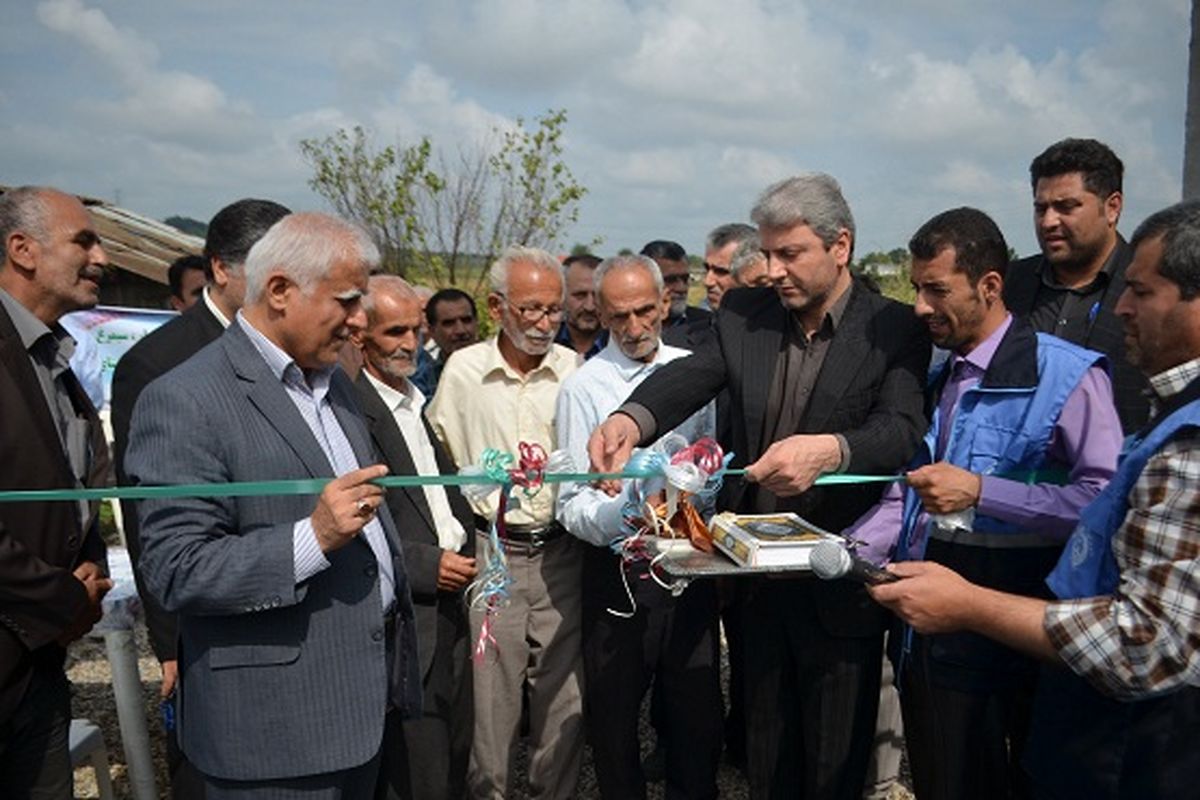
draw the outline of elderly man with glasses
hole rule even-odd
[[[573,795],[582,755],[581,543],[565,533],[554,517],[556,486],[550,484],[506,509],[504,547],[513,581],[509,588],[509,603],[491,620],[484,657],[476,659],[474,678],[476,724],[468,782],[471,797],[501,799],[513,794],[512,754],[519,728],[523,693],[528,694],[530,729],[530,796],[537,798],[569,798]],[[479,462],[488,447],[516,454],[521,443],[537,444],[549,452],[555,448],[554,423],[555,405],[562,381],[576,369],[577,354],[553,341],[564,314],[564,286],[561,267],[553,255],[534,248],[511,247],[491,266],[488,311],[500,330],[495,338],[460,349],[447,363],[426,417],[458,467]],[[486,532],[497,516],[499,492],[472,502],[479,531]],[[492,556],[485,532],[478,540],[477,558],[482,570]],[[481,609],[471,609],[471,633],[478,641],[485,618]]]

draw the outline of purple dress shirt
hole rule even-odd
[[[1122,431],[1114,404],[1110,377],[1102,367],[1093,365],[1066,400],[1052,434],[1048,452],[1049,460],[1072,465],[1067,485],[1025,483],[992,476],[983,476],[977,513],[1010,522],[1030,531],[1065,541],[1077,523],[1080,510],[1098,494],[1113,475],[1122,440]],[[947,437],[962,394],[979,383],[1012,321],[1010,314],[994,332],[967,355],[951,354],[949,372],[936,412],[942,420],[934,461],[942,459]],[[889,559],[898,539],[902,519],[904,483],[891,484],[879,503],[845,531],[845,535],[859,541],[858,555],[878,565]],[[925,511],[920,512],[915,528],[924,534],[931,519]]]

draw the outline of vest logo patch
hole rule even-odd
[[[1072,538],[1071,547],[1071,564],[1073,568],[1079,568],[1087,560],[1090,549],[1090,537],[1081,525]]]

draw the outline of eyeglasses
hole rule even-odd
[[[564,309],[560,306],[545,307],[541,306],[519,306],[513,303],[505,295],[497,293],[509,306],[518,313],[523,322],[530,324],[536,324],[548,316],[551,322],[560,322],[564,316]]]

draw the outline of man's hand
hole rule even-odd
[[[375,465],[350,472],[329,482],[319,497],[318,503],[311,516],[311,523],[319,545],[324,554],[339,549],[360,533],[362,529],[373,517],[384,498],[384,488],[368,482],[385,476],[388,471],[385,465]]]
[[[837,438],[830,434],[815,435],[794,435],[773,443],[757,461],[747,467],[746,476],[748,480],[762,485],[764,489],[780,497],[796,495],[806,491],[822,473],[835,471],[841,464],[841,450]]]
[[[979,502],[982,486],[982,476],[945,462],[936,462],[907,473],[906,478],[908,483],[920,497],[927,512],[935,514],[943,514],[952,513],[976,506]]]
[[[610,416],[594,430],[588,441],[588,450],[591,471],[605,473],[617,472],[623,469],[641,436],[639,429],[632,417],[619,412]],[[597,486],[612,497],[621,491],[621,481],[616,479],[598,481]]]
[[[103,597],[113,587],[113,582],[105,576],[99,566],[95,562],[85,561],[79,564],[73,572],[74,577],[82,584],[87,595],[87,602],[77,616],[59,637],[58,642],[64,646],[86,634],[100,619],[103,613],[102,606]]]
[[[172,694],[176,686],[178,674],[178,661],[173,659],[161,662],[162,680],[160,690],[160,694],[163,699],[169,698]]]
[[[437,581],[438,590],[451,592],[460,590],[476,577],[478,571],[474,558],[469,558],[445,549],[440,557]]]
[[[933,562],[898,562],[888,566],[888,570],[903,579],[898,581],[866,586],[875,601],[888,608],[922,634],[950,633],[967,628],[971,616],[976,587],[948,568]]]

